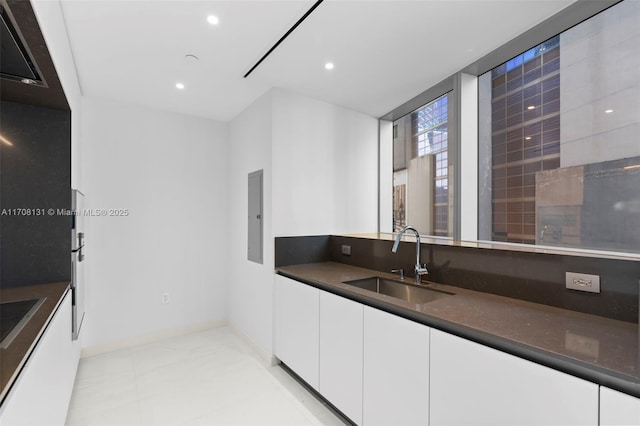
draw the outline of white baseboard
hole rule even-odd
[[[93,356],[118,350],[158,341],[178,336],[202,331],[227,325],[227,320],[222,321],[208,322],[189,326],[176,328],[148,334],[137,336],[116,341],[82,348],[80,356],[82,358]]]
[[[270,367],[279,364],[280,362],[275,356],[258,344],[253,340],[241,329],[237,325],[229,320],[227,324],[230,329],[240,337],[247,343],[248,343],[257,354],[259,358],[265,363],[265,365]]]

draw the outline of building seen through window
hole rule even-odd
[[[449,157],[448,152],[449,110],[448,93],[421,107],[415,111],[395,121],[393,125],[394,168],[393,216],[395,232],[407,224],[411,224],[424,234],[442,236],[451,236],[450,210],[452,205],[449,187]]]
[[[640,252],[640,73],[640,2],[626,0],[539,45],[532,48],[479,77],[479,122],[480,184],[479,237],[486,240],[595,249]]]
[[[557,169],[560,165],[560,55],[559,36],[554,38],[514,58],[491,71],[492,96],[491,101],[492,200],[493,214],[492,240],[534,244],[536,239],[535,200],[535,176],[539,171]]]

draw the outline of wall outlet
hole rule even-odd
[[[600,279],[599,275],[593,275],[570,272],[566,272],[566,288],[581,291],[587,292],[600,293]]]
[[[170,299],[169,294],[167,291],[166,293],[162,293],[162,303],[165,304],[169,303]]]
[[[350,256],[351,254],[351,246],[349,245],[341,245],[341,252],[343,255],[347,255]]]

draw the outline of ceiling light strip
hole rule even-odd
[[[270,54],[300,25],[324,0],[318,0],[282,37],[269,49],[266,53],[244,76],[246,79]]]

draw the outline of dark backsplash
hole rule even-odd
[[[331,260],[331,253],[330,236],[324,235],[322,236],[288,237],[281,237],[275,238],[275,267],[309,263],[327,262]]]
[[[2,135],[12,142],[12,146],[0,143],[0,210],[5,212],[0,217],[0,288],[52,282],[69,281],[71,276],[71,217],[57,214],[58,209],[67,211],[71,206],[71,112],[67,111],[2,101],[0,119],[2,123]],[[48,212],[53,208],[54,214]],[[13,209],[28,209],[19,211]]]
[[[427,263],[429,271],[428,280],[445,284],[557,307],[629,322],[638,322],[638,307],[640,276],[640,262],[627,260],[575,256],[563,254],[550,254],[482,248],[428,244],[422,243],[422,261]],[[403,267],[407,275],[412,277],[415,260],[415,242],[402,242],[396,255],[391,252],[393,241],[339,236],[325,236],[329,242],[329,255],[327,259],[325,247],[318,242],[324,237],[288,237],[286,242],[281,238],[276,238],[276,267],[300,263],[322,262],[329,260],[384,272]],[[565,289],[565,275],[566,271],[600,275],[601,290],[598,294]],[[351,256],[341,254],[342,244],[351,246]],[[288,253],[283,251],[284,246],[288,249]]]

